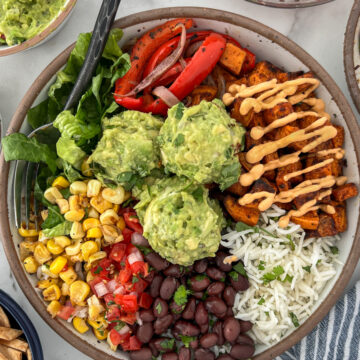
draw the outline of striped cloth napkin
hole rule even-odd
[[[354,287],[340,299],[318,326],[306,337],[289,350],[278,357],[277,360],[356,360],[360,359],[360,281],[358,281]]]

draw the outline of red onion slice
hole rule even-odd
[[[127,258],[129,264],[131,265],[136,262],[139,261],[143,261],[143,258],[141,254],[139,253],[131,253],[133,254],[129,254],[129,256]]]
[[[109,292],[113,293],[116,289],[118,285],[119,284],[115,281],[117,280],[112,279],[114,280],[109,281],[106,285],[109,291]]]
[[[183,70],[187,65],[187,64],[183,57],[180,57],[179,60],[180,66],[181,64],[182,68]]]
[[[203,40],[199,41],[198,41],[190,45],[187,49],[185,53],[185,57],[192,57],[198,49],[199,49],[203,42]]]
[[[120,95],[114,94],[120,97],[126,97],[133,96],[149,86],[157,80],[178,61],[182,54],[184,50],[186,41],[186,30],[183,24],[178,24],[181,26],[182,30],[179,43],[176,49],[166,58],[162,62],[156,66],[154,70],[137,85],[133,90],[128,93],[124,95]]]
[[[163,86],[159,86],[154,89],[152,93],[162,99],[167,106],[170,107],[171,107],[179,103],[180,101],[169,89]]]
[[[107,287],[103,282],[100,282],[95,285],[94,284],[94,289],[96,292],[96,296],[100,298],[108,293],[109,293],[109,291]]]

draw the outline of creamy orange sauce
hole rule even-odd
[[[335,159],[331,158],[324,161],[314,165],[308,167],[304,169],[287,174],[284,176],[284,180],[287,181],[292,178],[303,174],[308,173],[312,171],[325,166],[333,162],[334,160]]]
[[[339,148],[333,148],[335,149],[322,150],[318,152],[317,151],[317,155],[321,157],[324,156],[330,155],[334,155],[336,159],[340,160],[341,159],[345,156],[345,149]]]

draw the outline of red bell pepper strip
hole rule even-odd
[[[246,48],[242,48],[246,53],[246,55],[241,71],[242,74],[250,72],[255,66],[256,56]]]
[[[182,29],[179,25],[182,24],[188,29],[193,26],[193,20],[184,18],[169,21],[150,30],[146,33],[137,41],[132,50],[130,58],[131,62],[131,67],[127,73],[121,78],[116,81],[115,94],[124,95],[131,91],[141,80],[144,67],[150,57],[158,47],[173,37],[181,33]]]
[[[180,75],[170,87],[169,89],[180,101],[195,89],[211,72],[219,60],[225,49],[226,41],[224,37],[215,33],[211,33],[204,41],[192,58],[189,64],[185,68]],[[142,109],[141,111],[166,116],[168,107],[161,99],[157,99],[151,104]]]

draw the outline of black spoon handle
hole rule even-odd
[[[108,36],[121,0],[103,0],[96,22],[94,28],[88,50],[83,64],[77,79],[65,105],[64,110],[68,110],[75,106],[80,99],[82,95],[86,90],[88,86],[105,47]]]

